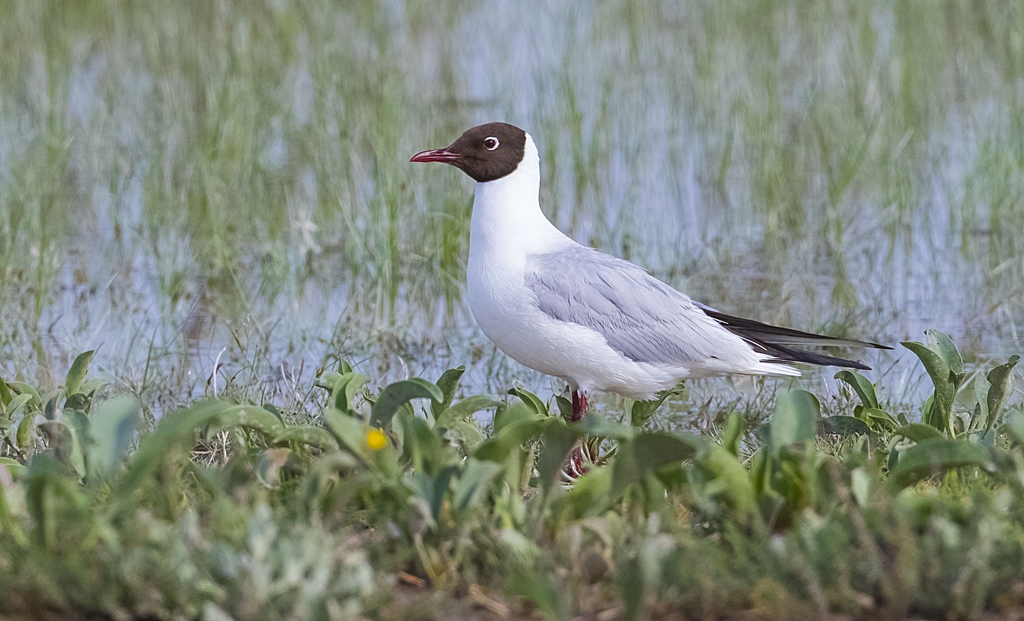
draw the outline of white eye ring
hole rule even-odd
[[[492,151],[496,149],[500,144],[497,138],[493,137],[488,137],[483,140],[483,145],[487,150]]]

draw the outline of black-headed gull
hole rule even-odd
[[[482,330],[498,348],[525,366],[567,381],[573,394],[573,420],[583,417],[588,391],[605,391],[645,400],[685,379],[730,374],[800,376],[800,372],[788,364],[794,362],[868,369],[862,363],[802,350],[800,346],[888,347],[874,343],[828,337],[730,316],[700,304],[652,276],[639,266],[581,245],[560,232],[542,213],[539,202],[540,174],[538,150],[529,133],[507,123],[489,123],[469,129],[449,147],[417,153],[411,162],[443,162],[459,168],[477,182],[472,215],[467,279],[469,307]]]

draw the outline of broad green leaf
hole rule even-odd
[[[12,399],[8,404],[5,414],[9,417],[16,415],[22,408],[32,400],[32,395],[26,394],[19,394]]]
[[[79,393],[81,385],[87,375],[89,363],[91,362],[94,352],[91,350],[77,356],[70,368],[67,374],[65,384],[65,395],[69,397]]]
[[[630,416],[630,421],[633,427],[640,427],[650,419],[661,405],[670,397],[685,395],[686,391],[685,385],[681,383],[674,388],[660,392],[653,400],[645,400],[633,401],[628,405],[627,410]]]
[[[120,396],[102,404],[92,417],[92,435],[95,443],[88,449],[88,461],[91,477],[93,473],[103,476],[121,459],[125,456],[134,438],[135,431],[139,418],[139,404],[134,398],[127,396]]]
[[[955,345],[949,337],[940,331],[933,329],[927,329],[925,332],[928,348],[937,353],[943,360],[951,371],[958,376],[962,375],[964,371],[964,365],[961,355]]]
[[[798,443],[811,441],[815,438],[817,431],[817,421],[819,417],[819,405],[817,400],[812,394],[802,390],[792,390],[780,394],[777,400],[775,412],[770,424],[769,445],[774,455],[778,454],[782,448]]]
[[[371,412],[371,426],[383,427],[387,425],[398,410],[401,407],[413,399],[420,398],[442,400],[444,396],[436,385],[420,378],[412,378],[393,383],[385,387],[372,407]]]
[[[356,418],[343,413],[334,408],[326,408],[321,415],[327,428],[336,438],[341,446],[357,456],[361,456],[366,432],[365,423],[361,422]]]
[[[498,407],[504,402],[485,395],[474,395],[461,400],[453,405],[447,406],[435,420],[435,425],[439,427],[448,427],[455,421],[467,418],[479,411]]]
[[[537,469],[543,492],[548,493],[553,485],[558,481],[563,466],[573,446],[582,434],[575,428],[566,424],[562,418],[552,417],[545,428],[543,436],[544,444],[537,462]]]
[[[11,392],[8,387],[6,382],[0,377],[0,406],[3,406],[6,410],[6,406],[9,404],[13,397]]]
[[[825,435],[839,435],[843,436],[860,435],[866,435],[870,434],[870,428],[863,420],[850,416],[830,416],[819,419],[819,433]]]
[[[20,382],[11,381],[6,383],[8,387],[9,387],[19,394],[25,394],[30,395],[31,398],[29,404],[38,406],[42,406],[42,399],[36,390],[30,385]]]
[[[466,463],[453,489],[453,506],[458,511],[464,511],[481,500],[491,482],[501,471],[501,465],[492,462],[469,458]]]
[[[520,447],[542,431],[547,418],[543,418],[527,408],[521,406],[526,412],[526,416],[522,416],[504,426],[476,450],[475,457],[479,459],[503,463],[510,453],[515,449]]]
[[[633,428],[627,427],[598,414],[589,414],[573,426],[583,433],[602,438],[612,438],[620,440],[626,440],[634,437],[635,433]]]
[[[577,519],[590,515],[598,515],[604,512],[613,500],[610,493],[612,483],[614,463],[612,467],[595,468],[575,481],[568,494],[568,502],[573,512],[573,517]]]
[[[857,503],[861,508],[865,508],[869,505],[870,499],[870,493],[872,478],[864,467],[858,467],[851,472],[851,491],[854,498]]]
[[[719,445],[712,443],[705,454],[696,460],[696,466],[712,480],[705,487],[705,493],[725,498],[732,509],[743,517],[749,516],[756,510],[757,501],[750,475],[738,458]],[[765,453],[767,459],[771,457]]]
[[[211,428],[220,429],[232,429],[238,427],[243,427],[257,431],[272,439],[277,437],[284,431],[285,427],[277,416],[273,413],[261,407],[240,405],[235,405],[225,409],[211,424]]]
[[[351,415],[353,412],[353,405],[355,398],[359,393],[370,381],[369,377],[360,373],[351,372],[339,376],[334,383],[332,389],[332,395],[334,406],[338,411]]]
[[[945,438],[942,432],[929,425],[918,423],[914,423],[902,426],[894,431],[894,435],[899,435],[918,443],[934,439],[941,439]]]
[[[542,420],[547,417],[542,414],[538,414],[535,410],[522,403],[518,403],[505,407],[500,407],[497,409],[493,423],[493,435],[499,435],[505,427],[517,422],[526,420],[535,421]]]
[[[473,454],[486,439],[480,426],[475,421],[463,419],[450,422],[446,427],[444,438],[451,444],[461,447],[464,454],[469,455]]]
[[[900,423],[890,414],[882,409],[868,408],[862,408],[859,417],[865,420],[869,426],[874,429],[879,428],[890,431],[898,427]]]
[[[434,420],[437,421],[439,417],[452,403],[460,382],[461,378],[465,371],[466,367],[462,365],[455,368],[446,370],[441,376],[436,383],[443,396],[443,399],[432,399],[431,404],[431,413]]]
[[[619,445],[615,459],[612,464],[612,496],[617,497],[629,486],[641,479],[645,474],[666,465],[695,457],[705,443],[690,437],[659,432],[641,434]]]
[[[334,437],[330,432],[320,427],[309,425],[295,425],[287,428],[281,433],[273,439],[274,444],[280,444],[296,442],[316,447],[326,451],[332,450],[338,448],[338,444]]]
[[[444,442],[437,432],[423,419],[406,410],[400,413],[395,420],[402,431],[401,438],[401,446],[404,458],[410,460],[415,469],[425,471],[429,476],[433,476],[448,462],[452,461],[451,451],[446,452]]]
[[[66,425],[71,432],[72,440],[72,448],[69,460],[79,477],[85,477],[87,472],[86,465],[86,453],[93,443],[90,419],[82,412],[78,410],[73,410],[65,413]]]
[[[948,363],[944,360],[940,354],[917,342],[903,342],[902,345],[914,353],[921,361],[933,383],[935,391],[933,401],[925,413],[925,423],[944,431],[950,429],[950,419],[955,392],[955,386]]]
[[[28,450],[31,440],[31,433],[35,426],[35,415],[30,411],[26,411],[17,428],[16,437],[16,443],[19,449],[23,451]]]
[[[835,379],[841,380],[847,384],[855,391],[864,407],[874,409],[878,409],[879,405],[876,393],[873,385],[868,379],[859,373],[848,370],[842,370],[835,374]]]
[[[986,398],[986,403],[989,417],[989,421],[994,421],[998,416],[1005,402],[1006,398],[1012,391],[1013,369],[1020,360],[1020,356],[1015,355],[1010,357],[1007,363],[996,367],[989,372],[986,377],[991,386],[988,391]]]
[[[508,394],[515,396],[521,400],[526,406],[538,414],[545,416],[549,415],[548,408],[542,400],[534,394],[522,388],[514,387],[508,390]]]
[[[921,442],[901,453],[898,463],[889,473],[889,486],[895,489],[901,489],[918,481],[944,472],[949,469],[968,466],[975,466],[987,471],[992,467],[990,452],[972,442],[951,440],[944,438],[936,438]]]

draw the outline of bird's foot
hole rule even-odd
[[[589,468],[585,465],[584,450],[583,442],[578,442],[570,453],[568,460],[563,470],[563,477],[566,481],[571,482],[588,472]],[[572,393],[572,411],[571,422],[579,422],[585,416],[587,408],[587,399],[585,393],[574,390]]]

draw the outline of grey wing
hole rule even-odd
[[[535,296],[541,311],[557,319],[588,327],[602,334],[612,348],[634,361],[679,366],[714,358],[730,359],[740,349],[748,350],[746,344],[723,328],[720,323],[709,317],[686,296],[651,276],[641,267],[583,246],[575,246],[559,251],[531,256],[527,263],[526,284]]]

